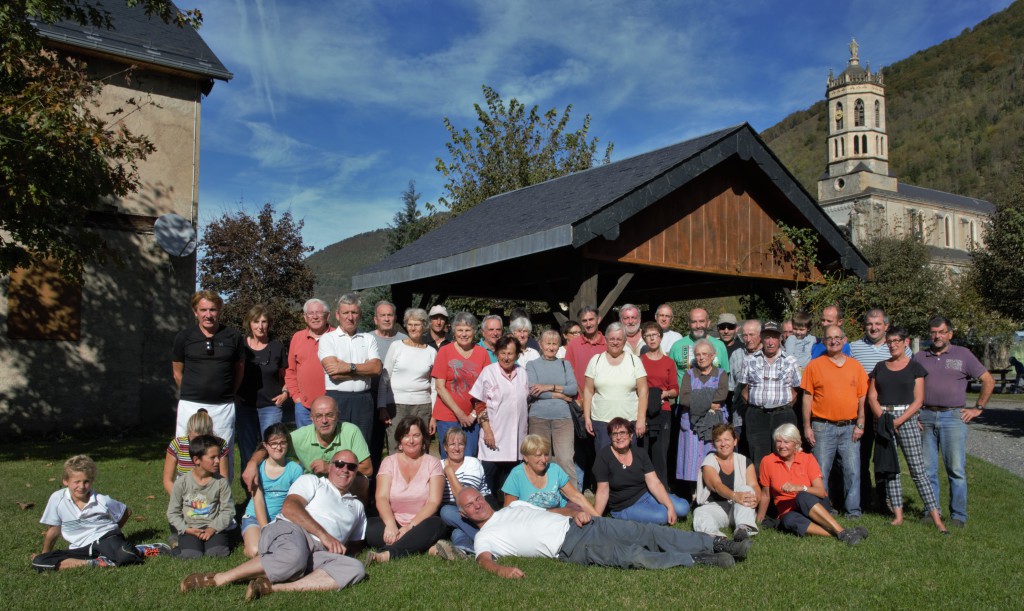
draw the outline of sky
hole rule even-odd
[[[592,116],[591,133],[602,143],[614,142],[613,162],[746,121],[759,132],[824,98],[827,73],[845,69],[851,38],[857,38],[861,60],[877,70],[961,33],[1009,5],[1009,0],[676,0],[461,0],[350,0],[345,1],[179,0],[181,6],[201,9],[205,21],[199,32],[235,78],[217,83],[201,107],[200,233],[211,220],[240,209],[254,214],[266,202],[304,222],[303,241],[318,250],[353,235],[387,226],[402,206],[401,194],[413,180],[424,204],[444,196],[442,176],[435,169],[437,157],[447,160],[445,116],[459,129],[476,127],[473,103],[483,104],[482,84],[541,111],[573,105],[571,129],[579,128],[586,113]]]

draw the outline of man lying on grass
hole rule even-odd
[[[246,593],[246,600],[254,600],[275,592],[294,591],[339,590],[362,580],[365,576],[364,564],[344,554],[356,554],[362,548],[366,527],[366,519],[363,506],[349,490],[357,474],[358,465],[355,454],[347,449],[333,455],[326,478],[308,474],[301,476],[290,488],[279,517],[262,529],[258,550],[259,556],[223,573],[192,573],[181,582],[180,589],[184,593],[199,589],[226,585],[235,581],[250,580]]]
[[[521,578],[526,575],[518,568],[499,565],[496,560],[506,556],[556,558],[563,561],[586,565],[658,569],[699,564],[728,568],[745,557],[752,544],[751,540],[736,542],[725,538],[626,520],[593,517],[582,511],[571,517],[549,512],[525,502],[517,501],[499,511],[495,512],[476,489],[466,487],[457,495],[461,513],[480,527],[474,543],[477,562],[488,571],[505,578]]]

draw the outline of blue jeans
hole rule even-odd
[[[453,545],[469,553],[473,553],[475,536],[480,531],[475,525],[462,517],[457,506],[453,504],[446,504],[441,506],[440,511],[440,517],[445,524],[452,528],[451,540]]]
[[[475,424],[468,428],[463,428],[466,438],[465,456],[477,457],[480,429],[479,424]],[[447,458],[447,454],[444,448],[444,443],[445,433],[448,429],[460,427],[459,421],[449,422],[437,420],[436,423],[436,436],[438,441],[440,456],[442,460]]]
[[[834,458],[838,454],[841,462],[845,492],[845,508],[848,516],[861,516],[860,497],[860,443],[852,439],[854,425],[837,426],[828,422],[812,421],[812,429],[815,439],[815,444],[811,452],[820,465],[826,489]]]
[[[240,464],[243,470],[262,439],[263,431],[271,425],[283,421],[283,412],[281,408],[273,405],[265,407],[254,408],[250,406],[240,405],[236,409],[236,436],[240,454]]]
[[[295,425],[296,429],[313,423],[312,422],[309,408],[298,401],[294,401],[294,409]]]
[[[634,504],[620,511],[610,512],[613,518],[662,525],[667,524],[667,509],[656,500],[650,492],[645,492]],[[678,518],[683,519],[689,512],[689,504],[682,498],[669,494],[671,500]]]
[[[961,420],[961,409],[939,412],[923,409],[919,411],[923,432],[922,438],[925,468],[936,499],[939,499],[938,453],[940,448],[950,487],[950,518],[966,522],[967,516],[966,446],[967,432],[967,425]]]

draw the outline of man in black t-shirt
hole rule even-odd
[[[187,421],[200,409],[206,409],[214,423],[213,433],[224,440],[228,448],[233,447],[235,422],[235,395],[243,377],[244,369],[244,348],[241,334],[237,330],[225,327],[219,323],[219,315],[224,302],[214,291],[199,291],[192,296],[191,304],[198,324],[182,330],[175,337],[172,358],[173,376],[179,391],[175,436],[187,436]],[[233,455],[228,453],[229,465],[233,463]]]

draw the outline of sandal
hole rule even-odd
[[[268,578],[264,576],[260,576],[249,582],[245,595],[245,600],[250,602],[269,595],[273,593],[273,589],[272,584]]]
[[[195,590],[216,587],[215,578],[215,573],[193,573],[184,578],[180,584],[180,590],[184,595]]]

